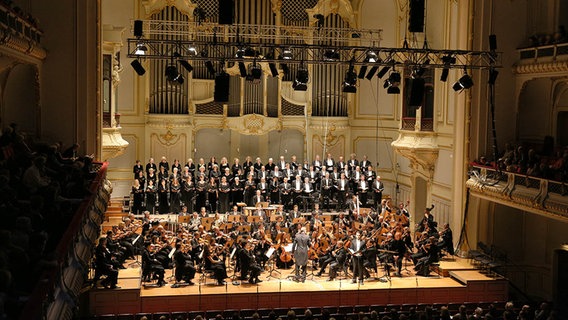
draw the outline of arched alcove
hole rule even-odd
[[[8,71],[6,83],[3,92],[2,116],[3,122],[7,124],[13,122],[18,124],[22,131],[35,135],[39,132],[38,121],[38,104],[39,100],[38,95],[39,90],[36,76],[37,70],[35,66],[26,64],[18,64]]]

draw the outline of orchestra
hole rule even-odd
[[[166,158],[162,158],[158,166],[159,173],[156,188],[153,179],[139,179],[146,173],[149,177],[155,169],[152,159],[143,171],[139,162],[134,168],[138,176],[133,185],[133,214],[106,235],[105,248],[116,262],[112,268],[119,269],[126,258],[133,258],[136,252],[142,252],[142,275],[148,280],[157,279],[159,287],[165,284],[164,271],[174,267],[176,285],[182,282],[192,285],[196,272],[210,271],[218,284],[224,284],[229,269],[241,272],[239,278],[255,285],[261,282],[259,278],[263,271],[273,268],[286,269],[296,265],[296,280],[305,281],[308,261],[318,278],[328,271],[328,280],[333,280],[344,271],[351,270],[352,281],[360,284],[381,266],[387,271],[395,267],[395,275],[401,277],[403,260],[412,261],[418,274],[427,275],[429,266],[440,258],[441,254],[453,254],[452,233],[447,223],[439,233],[431,211],[435,207],[426,208],[424,218],[417,220],[416,233],[410,232],[408,202],[395,208],[389,199],[382,199],[384,185],[378,176],[370,175],[373,166],[362,167],[353,155],[347,163],[340,157],[336,163],[329,153],[325,160],[295,168],[294,161],[284,163],[284,171],[278,169],[281,161],[264,166],[259,158],[254,164],[247,158],[242,166],[236,158],[231,168],[226,160],[221,160],[224,174],[218,174],[220,165],[212,158],[207,166],[202,158],[197,165],[183,167],[175,160],[171,175],[166,174],[170,169]],[[174,214],[180,218],[174,221],[160,219],[162,214]],[[100,264],[106,273],[113,277],[110,267]],[[135,218],[141,209],[146,209],[140,220]],[[141,180],[147,184],[146,189],[140,184]],[[241,171],[248,172],[246,177],[241,176]]]

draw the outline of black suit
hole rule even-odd
[[[107,286],[108,284],[112,288],[116,287],[118,275],[118,271],[113,265],[111,256],[111,252],[105,247],[101,245],[97,245],[95,253],[95,263],[96,273],[107,276],[107,278],[103,281],[103,285]]]

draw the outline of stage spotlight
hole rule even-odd
[[[474,84],[472,79],[466,72],[453,86],[454,91],[462,91],[462,90],[471,88]]]
[[[238,66],[240,74],[241,77],[244,78],[247,76],[247,72],[246,67],[244,63],[245,62],[238,62]]]
[[[205,64],[206,68],[210,74],[215,75],[216,73],[216,71],[214,67],[212,62],[210,61],[206,61]]]
[[[292,84],[293,89],[296,91],[306,91],[307,89],[307,84],[309,80],[309,77],[308,70],[303,67],[303,64],[301,64],[299,69],[298,69],[296,77],[293,83]]]
[[[373,75],[374,76],[378,69],[378,66],[373,66],[369,71],[366,76],[366,79],[371,80],[372,80]]]
[[[148,50],[147,47],[144,42],[138,42],[136,46],[136,50],[135,50],[134,54],[138,56],[142,56],[146,54],[147,50]]]
[[[185,68],[188,73],[192,72],[193,68],[191,64],[188,61],[184,60],[179,60],[180,65]]]
[[[140,61],[138,60],[133,60],[131,63],[132,68],[133,68],[138,75],[141,76],[145,74],[145,70],[142,65]]]
[[[281,63],[280,66],[284,74],[287,75],[289,74],[289,68],[287,64]]]
[[[372,50],[368,50],[366,54],[366,61],[370,63],[374,63],[378,61],[378,57],[376,53]]]
[[[271,74],[273,77],[277,77],[279,74],[276,64],[272,62],[271,62],[267,65],[269,65],[269,68],[271,72]]]
[[[387,93],[390,94],[400,94],[400,88],[399,88],[401,81],[401,76],[399,72],[395,71],[393,71],[389,76],[389,77],[384,83],[384,88],[387,89]]]
[[[177,67],[174,65],[168,65],[167,67],[166,65],[165,73],[166,79],[171,82],[176,80],[179,74]]]
[[[324,52],[323,59],[325,61],[331,62],[332,61],[337,61],[340,59],[340,55],[339,52],[338,52],[333,49],[329,50],[327,50]]]
[[[378,78],[381,79],[382,79],[385,74],[389,71],[390,67],[391,66],[384,66],[379,72],[377,75]]]
[[[134,23],[134,28],[133,33],[136,38],[141,38],[143,35],[143,21],[141,20],[135,20]]]
[[[250,68],[250,80],[248,76],[247,79],[247,80],[252,81],[255,83],[259,83],[262,76],[262,70],[260,66],[258,64],[254,63],[253,63]]]
[[[348,71],[347,71],[343,85],[343,92],[346,93],[356,93],[357,89],[356,85],[357,83],[357,76],[355,72],[354,73],[354,68],[352,64],[351,64]]]
[[[198,55],[198,53],[196,47],[192,45],[189,45],[187,49],[187,55],[191,57],[194,57]]]
[[[287,49],[284,49],[280,58],[284,60],[289,60],[293,59],[293,55],[292,52],[290,48],[285,48]]]
[[[325,17],[321,14],[315,14],[313,17],[317,19],[317,26],[319,30],[322,26],[323,28]]]
[[[360,79],[366,78],[365,77],[365,76],[367,72],[367,67],[368,66],[365,65],[361,66],[357,77]]]
[[[447,55],[442,57],[442,62],[444,63],[444,67],[441,74],[440,81],[445,82],[447,81],[447,78],[449,74],[449,66],[456,63],[456,58],[449,55]]]

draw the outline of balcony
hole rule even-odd
[[[43,33],[37,25],[37,21],[29,14],[17,8],[13,8],[5,2],[0,5],[0,31],[3,35],[0,44],[1,47],[8,48],[15,51],[20,54],[42,60],[46,57],[46,50],[42,47],[40,43]]]
[[[466,184],[472,195],[522,210],[538,214],[563,221],[568,222],[568,186],[562,182],[539,178],[515,173],[498,171],[492,168],[479,166],[473,166],[470,172],[470,177]]]
[[[515,72],[518,74],[535,74],[540,73],[553,74],[560,73],[565,74],[568,70],[568,42],[566,43],[562,43],[547,45],[518,49],[519,61],[515,67]]]

